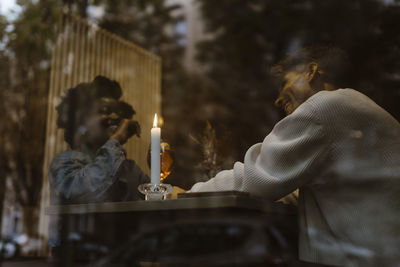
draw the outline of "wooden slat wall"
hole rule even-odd
[[[137,113],[134,118],[139,121],[142,131],[141,139],[134,137],[125,145],[129,158],[134,159],[145,172],[149,172],[146,160],[146,156],[150,141],[150,130],[152,126],[154,112],[160,114],[161,110],[161,58],[132,43],[80,18],[66,14],[59,21],[59,33],[52,54],[46,135],[45,156],[43,170],[44,174],[41,201],[39,224],[39,233],[43,241],[42,249],[38,254],[43,256],[47,255],[48,226],[49,218],[44,213],[45,207],[49,205],[49,183],[47,175],[51,161],[56,154],[69,148],[63,139],[63,130],[57,129],[56,122],[57,116],[56,107],[64,90],[75,86],[79,83],[92,81],[96,75],[102,75],[119,82],[123,90],[122,99],[132,105]]]

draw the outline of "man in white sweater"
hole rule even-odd
[[[288,116],[281,120],[266,137],[263,142],[252,146],[247,152],[243,163],[236,162],[232,170],[222,171],[207,182],[194,184],[190,192],[209,191],[236,190],[249,192],[253,195],[273,200],[277,200],[299,188],[298,210],[299,214],[299,256],[301,260],[340,266],[400,266],[400,123],[387,112],[366,96],[352,89],[337,89],[328,81],[329,73],[323,66],[330,64],[320,58],[312,58],[306,62],[295,64],[283,71],[283,85],[275,105],[283,108]]]

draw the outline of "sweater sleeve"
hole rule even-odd
[[[58,154],[51,163],[49,176],[51,186],[57,196],[68,201],[88,201],[90,202],[100,200],[103,194],[112,186],[115,181],[117,172],[121,164],[126,158],[126,153],[124,148],[115,140],[110,139],[100,148],[93,162],[83,153],[75,151],[68,151]]]
[[[239,162],[235,163],[233,170],[225,171],[218,173],[215,177],[204,183],[200,183],[193,185],[191,192],[206,191],[238,190],[249,192],[254,195],[274,200],[276,200],[284,196],[305,184],[317,174],[327,153],[330,142],[324,126],[318,119],[318,114],[310,104],[306,102],[302,105],[292,114],[280,121],[262,143],[253,145],[246,153],[243,165]]]

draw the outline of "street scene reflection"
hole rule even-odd
[[[24,1],[5,0],[0,3],[0,109],[3,115],[0,125],[0,210],[1,217],[0,266],[396,266],[400,264],[399,248],[400,158],[400,75],[399,28],[400,3],[394,0],[318,1],[311,0],[295,1],[260,0],[243,1],[167,0],[135,1],[100,1],[50,0]]]

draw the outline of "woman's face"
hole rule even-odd
[[[86,115],[86,119],[83,127],[85,128],[84,142],[91,147],[97,148],[101,146],[114,134],[121,122],[124,118],[124,114],[120,108],[120,101],[110,98],[99,98],[93,106],[90,112]]]

